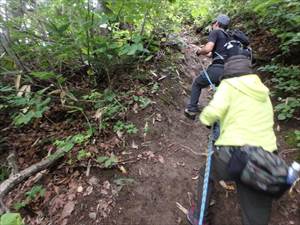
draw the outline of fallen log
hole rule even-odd
[[[27,168],[11,176],[0,184],[0,201],[2,201],[3,197],[18,184],[22,182],[22,181],[39,172],[47,168],[55,163],[59,158],[63,157],[65,153],[63,149],[60,149],[52,155],[49,156],[45,159],[35,164],[34,164]],[[4,210],[2,205],[0,212],[1,214]]]

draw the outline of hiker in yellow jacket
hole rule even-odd
[[[209,198],[211,194],[214,180],[221,180],[230,181],[234,180],[228,170],[228,163],[231,157],[233,151],[238,151],[245,145],[261,147],[266,151],[273,152],[277,149],[276,142],[276,138],[273,129],[273,110],[269,95],[269,90],[262,82],[258,76],[252,72],[251,65],[251,61],[245,56],[237,55],[229,58],[224,66],[224,74],[221,82],[217,90],[209,104],[204,109],[200,115],[200,121],[207,126],[211,126],[218,121],[220,122],[220,136],[216,141],[212,161],[212,175],[209,184],[207,201],[206,202],[206,220],[204,224],[208,224],[207,217],[207,210],[209,203]],[[269,220],[272,204],[272,197],[265,195],[250,188],[240,182],[236,182],[242,214],[243,225],[267,225]],[[204,173],[201,171],[199,181],[196,207],[189,209],[188,218],[189,222],[194,225],[198,224],[199,210],[201,199],[203,177]]]
[[[243,56],[233,56],[233,58],[227,63],[223,79],[214,96],[213,99],[200,115],[200,120],[203,124],[211,126],[215,121],[220,121],[220,136],[214,145],[231,146],[238,146],[249,145],[262,147],[266,150],[271,152],[277,149],[276,142],[276,138],[273,129],[273,108],[269,96],[269,90],[261,81],[259,77],[255,74],[249,74],[240,76],[228,74],[233,72],[231,72],[230,66],[235,67],[237,61],[242,62],[244,57],[246,66],[251,63]]]

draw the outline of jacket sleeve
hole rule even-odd
[[[213,99],[209,102],[208,106],[205,107],[200,115],[200,121],[205,125],[210,126],[215,122],[222,119],[225,115],[228,109],[230,102],[230,90],[231,88],[226,82],[222,81],[216,92],[213,97]]]

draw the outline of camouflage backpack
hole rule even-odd
[[[287,176],[288,172],[288,166],[285,161],[275,154],[264,150],[263,148],[250,146],[243,146],[239,152],[235,150],[231,152],[232,156],[229,162],[229,171],[232,166],[236,167],[237,163],[241,164],[241,162],[244,162],[239,172],[238,179],[244,184],[254,189],[276,197],[280,197],[289,187],[286,181]],[[240,155],[237,157],[233,157],[237,153]]]

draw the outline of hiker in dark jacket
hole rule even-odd
[[[228,42],[228,35],[224,32],[228,27],[230,22],[230,18],[226,15],[221,14],[212,22],[212,26],[213,30],[209,33],[207,44],[203,47],[198,49],[196,52],[197,55],[206,55],[211,54],[212,58],[212,64],[207,68],[207,72],[211,81],[215,84],[219,84],[220,77],[223,73],[224,67],[224,60],[226,52],[224,45]],[[188,105],[184,112],[187,117],[191,119],[195,119],[197,112],[199,112],[198,105],[199,98],[201,93],[201,89],[209,86],[209,82],[206,77],[203,71],[193,81],[190,100]]]
[[[272,206],[272,197],[263,193],[256,191],[243,183],[235,179],[229,170],[229,162],[234,152],[239,151],[249,152],[261,147],[264,151],[273,152],[277,149],[276,142],[276,138],[273,129],[273,110],[269,95],[269,89],[263,84],[258,76],[252,72],[250,59],[242,55],[237,55],[229,58],[226,62],[224,68],[224,74],[217,90],[207,107],[205,107],[200,115],[200,121],[207,126],[212,126],[215,122],[219,121],[220,125],[220,135],[215,143],[215,148],[212,157],[212,171],[209,182],[205,210],[206,219],[207,219],[208,207],[213,186],[214,181],[222,180],[229,181],[235,181],[239,198],[241,208],[243,225],[267,225],[269,220]],[[200,173],[198,190],[196,204],[189,210],[188,217],[189,222],[193,225],[198,225],[199,214],[204,173],[204,168],[202,168]],[[207,220],[204,224],[208,224]]]

